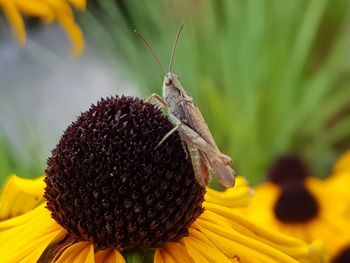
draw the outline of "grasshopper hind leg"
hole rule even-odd
[[[191,158],[192,164],[197,182],[202,186],[206,187],[209,183],[211,179],[211,177],[208,169],[201,157],[200,153],[197,149],[192,146],[187,144],[188,151]]]
[[[219,182],[226,187],[230,188],[235,186],[235,177],[236,173],[235,172],[231,167],[227,165],[223,165],[223,164],[216,161],[213,161],[212,164],[213,173],[217,176]]]
[[[230,188],[234,186],[235,182],[235,171],[228,165],[226,165],[221,162],[217,160],[210,159],[206,154],[200,153],[201,157],[209,171],[210,175],[217,177],[218,181],[223,185],[228,188]]]

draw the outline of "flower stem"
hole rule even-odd
[[[140,251],[135,250],[133,251],[129,251],[124,254],[125,259],[126,263],[144,263],[144,254]]]
[[[154,259],[155,249],[149,249],[145,250],[134,250],[128,251],[123,253],[126,263],[153,263]]]

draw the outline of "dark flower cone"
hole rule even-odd
[[[137,98],[125,97],[113,97],[100,100],[67,128],[48,161],[45,195],[48,209],[52,212],[52,217],[72,235],[78,240],[88,240],[93,242],[97,248],[116,248],[121,251],[132,249],[143,249],[157,247],[168,241],[175,241],[187,235],[189,227],[203,211],[202,205],[205,189],[196,182],[190,159],[187,159],[179,135],[175,133],[156,149],[157,144],[173,127],[161,111]]]

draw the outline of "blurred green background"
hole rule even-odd
[[[221,150],[234,158],[233,166],[238,173],[248,178],[250,182],[256,183],[262,180],[269,165],[278,155],[291,152],[299,154],[308,162],[314,175],[322,177],[327,176],[335,159],[350,146],[350,5],[348,0],[329,1],[325,0],[266,1],[210,0],[169,0],[148,2],[137,0],[118,1],[108,0],[88,1],[88,11],[79,14],[78,19],[89,44],[86,51],[93,49],[108,65],[109,70],[119,72],[134,85],[139,95],[145,98],[153,92],[160,93],[164,74],[140,41],[132,32],[135,28],[147,39],[166,67],[169,62],[172,45],[181,20],[187,20],[178,44],[173,71],[180,76],[183,86],[194,98],[202,112]],[[35,145],[40,143],[40,130],[35,144],[25,145],[20,149],[32,157],[25,161],[18,157],[6,135],[0,127],[0,172],[2,180],[12,171],[29,178],[43,174],[46,156]],[[48,48],[41,45],[44,51]]]

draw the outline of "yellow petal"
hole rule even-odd
[[[252,263],[254,258],[261,261],[266,262],[281,262],[279,263],[286,262],[294,263],[299,262],[282,252],[256,240],[243,235],[230,229],[221,227],[209,222],[204,221],[198,222],[199,230],[204,234],[224,251],[225,251],[225,254],[231,257],[235,257],[246,258],[249,254],[252,261]]]
[[[221,251],[229,257],[241,263],[254,263],[267,262],[272,263],[276,261],[271,261],[269,257],[254,250],[252,250],[241,244],[228,239],[224,238],[219,235],[211,236],[207,234],[209,233],[203,233],[205,234],[216,244]]]
[[[42,177],[35,179],[26,179],[18,177],[12,174],[5,184],[0,198],[0,220],[2,220],[20,215],[31,210],[38,205],[43,202],[43,196],[45,184]]]
[[[56,263],[65,263],[69,262],[74,263],[93,263],[95,262],[94,255],[94,250],[93,245],[89,242],[78,242],[68,247],[57,260]]]
[[[212,205],[210,209],[217,212],[218,214],[222,214],[224,218],[230,219],[231,224],[234,229],[240,233],[257,241],[259,241],[272,247],[290,256],[299,260],[304,259],[308,262],[313,262],[314,258],[316,258],[315,262],[318,262],[320,259],[325,257],[325,251],[322,242],[322,246],[311,247],[303,241],[296,238],[285,235],[273,230],[269,229],[264,226],[260,226],[249,221],[243,215],[238,212],[234,212],[226,208]],[[198,221],[205,219],[209,222],[204,212],[203,217],[200,217]],[[215,224],[215,221],[212,221],[211,224]],[[318,249],[316,252],[316,248]]]
[[[0,262],[36,262],[42,253],[53,240],[57,240],[58,238],[62,238],[66,235],[66,231],[52,219],[49,211],[45,208],[44,203],[31,212],[25,214],[21,217],[26,219],[19,224],[0,233]]]
[[[204,212],[198,219],[205,220],[211,222],[215,222],[220,225],[229,228],[231,228],[231,222],[229,219],[225,218],[222,216],[207,209]],[[196,222],[195,221],[193,225],[196,225],[197,221]]]
[[[75,57],[80,56],[84,49],[84,38],[79,26],[75,23],[74,16],[71,8],[67,2],[63,0],[46,0],[49,5],[51,6],[55,13],[55,16],[58,22],[70,39],[72,46],[71,51],[71,55]]]
[[[6,0],[1,2],[1,6],[4,13],[7,19],[10,24],[12,29],[16,36],[19,43],[22,45],[26,42],[26,35],[24,23],[21,15],[17,7],[16,7],[14,2]]]
[[[324,253],[320,253],[320,251],[324,251],[324,244],[323,240],[316,240],[311,244],[310,249],[310,254],[313,259],[312,263],[313,262],[329,262],[329,258],[326,250]]]
[[[322,202],[329,204],[331,209],[334,210],[335,206],[339,206],[343,208],[347,206],[349,202],[340,202],[336,200],[350,200],[350,194],[349,190],[350,184],[350,172],[339,172],[332,175],[325,180],[322,186],[317,189],[314,183],[310,185],[314,190],[321,199],[322,197]],[[332,199],[327,195],[323,194],[319,194],[324,192],[326,187],[331,194]]]
[[[251,232],[251,237],[255,235],[275,243],[287,246],[295,246],[304,244],[302,241],[295,238],[287,237],[289,236],[282,235],[274,231],[267,230],[265,226],[259,226],[253,223],[246,219],[243,215],[238,212],[235,212],[230,209],[213,204],[206,204],[206,209],[213,212],[218,214],[229,220],[233,224],[239,225],[248,231],[243,233],[247,235]]]
[[[166,263],[176,263],[180,262],[178,261],[174,258],[173,258],[171,254],[169,254],[167,250],[162,250],[161,252],[163,261]]]
[[[16,36],[19,43],[23,45],[26,41],[26,37],[25,26],[21,15],[35,16],[40,18],[45,22],[51,22],[56,20],[64,30],[68,36],[72,44],[71,53],[72,56],[76,57],[80,56],[84,49],[84,38],[80,28],[75,21],[71,6],[69,4],[82,11],[86,9],[87,0],[83,0],[27,0],[23,1],[9,0],[1,0],[0,7],[4,13]]]
[[[154,263],[165,263],[164,259],[163,258],[162,251],[161,249],[157,249],[155,255],[154,259]]]
[[[177,262],[184,262],[189,263],[194,262],[186,250],[185,246],[182,244],[178,242],[168,242],[162,247],[156,250],[156,257],[154,262],[164,262],[168,263],[167,258],[167,256],[171,258],[171,260],[175,260]],[[165,260],[162,259],[165,258]]]
[[[45,240],[40,246],[36,247],[34,247],[30,253],[24,258],[21,261],[21,263],[28,263],[37,262],[39,258],[40,258],[47,247],[51,244],[61,240],[66,236],[67,232],[63,229],[60,229],[55,236],[49,240]]]
[[[6,220],[0,221],[0,231],[4,231],[4,230],[18,226],[24,224],[30,220],[34,217],[36,217],[38,212],[37,211],[36,209],[33,210],[19,216],[11,218]]]
[[[194,247],[192,246],[191,241],[186,238],[183,238],[182,241],[184,244],[188,252],[188,253],[192,258],[195,263],[209,263],[210,261],[203,255],[202,255],[201,251],[199,251]]]
[[[333,172],[334,174],[338,173],[342,173],[346,172],[350,173],[350,149],[349,151],[345,152],[337,161],[333,168]]]
[[[95,255],[95,263],[125,263],[125,259],[124,258],[117,250],[111,249],[105,249],[98,251]]]
[[[84,49],[84,38],[79,26],[73,21],[66,18],[67,17],[62,16],[58,18],[59,24],[60,24],[67,34],[71,41],[72,46],[71,51],[71,56],[74,57],[79,57],[82,53]]]
[[[216,261],[225,263],[225,262],[229,263],[230,261],[227,255],[223,254],[222,251],[217,248],[207,237],[197,230],[193,229],[189,229],[189,237],[187,237],[188,241],[191,242],[191,245],[198,250],[210,261]]]
[[[54,17],[54,13],[50,7],[50,6],[45,3],[45,1],[37,0],[28,0],[24,1],[19,1],[17,2],[17,6],[21,13],[30,16],[40,17],[42,19],[47,22],[49,22],[53,21]]]
[[[73,6],[79,10],[84,11],[86,8],[86,0],[69,0],[69,1]]]
[[[246,180],[242,177],[236,177],[236,183],[235,187],[224,190],[226,191],[221,192],[213,190],[214,189],[207,188],[207,192],[205,196],[205,200],[210,203],[213,203],[232,208],[243,207],[248,205],[250,201],[253,191],[248,185]]]

